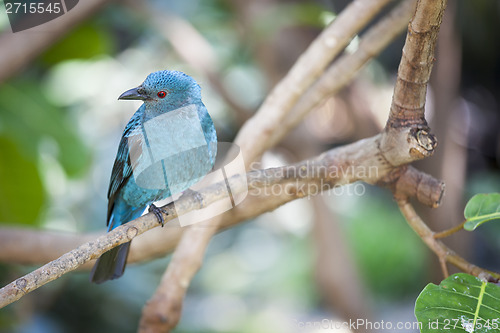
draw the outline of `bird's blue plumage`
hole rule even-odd
[[[148,206],[155,202],[187,189],[210,171],[215,163],[217,138],[214,125],[201,99],[201,91],[199,85],[189,76],[179,71],[159,71],[150,74],[141,85],[122,94],[119,99],[140,99],[145,102],[132,117],[126,126],[121,139],[113,168],[108,191],[108,231],[140,216]],[[125,243],[103,254],[96,264],[91,274],[91,280],[97,283],[116,278],[123,274],[130,243]]]

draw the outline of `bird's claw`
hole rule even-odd
[[[148,211],[153,213],[156,217],[158,221],[161,225],[163,227],[165,222],[162,213],[165,213],[167,216],[168,214],[169,213],[153,204],[152,203],[149,207]]]

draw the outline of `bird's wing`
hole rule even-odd
[[[108,225],[113,209],[115,200],[121,189],[133,173],[133,169],[130,156],[130,148],[129,144],[131,139],[136,140],[140,140],[140,136],[134,135],[133,134],[135,128],[140,125],[140,121],[142,116],[141,107],[129,121],[123,133],[113,167],[111,175],[107,197],[108,197],[108,206],[107,223]],[[140,144],[133,146],[140,147]]]

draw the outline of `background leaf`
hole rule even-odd
[[[428,280],[424,273],[427,262],[426,249],[413,231],[406,226],[400,213],[385,201],[390,198],[381,191],[375,190],[373,195],[358,198],[357,204],[365,208],[357,210],[350,208],[349,219],[344,225],[347,238],[365,282],[376,294],[377,298],[394,299],[417,294]]]
[[[500,193],[491,193],[489,194],[478,194],[472,197],[467,204],[464,213],[465,218],[467,220],[464,226],[465,229],[471,231],[475,229],[480,225],[488,221],[500,219]]]
[[[59,108],[52,105],[41,91],[39,86],[29,82],[19,81],[14,83],[2,85],[0,91],[0,132],[17,144],[23,154],[35,160],[38,158],[39,143],[46,138],[51,138],[56,144],[57,158],[69,176],[76,176],[81,174],[86,170],[90,160],[89,151],[82,141],[77,130],[66,114]]]
[[[500,288],[494,284],[484,282],[478,278],[464,273],[459,273],[451,276],[441,282],[439,286],[431,283],[426,286],[417,299],[415,307],[415,315],[421,324],[421,332],[447,332],[452,333],[459,332],[461,333],[466,332],[470,333],[475,332],[500,332]]]
[[[41,180],[35,163],[21,154],[15,144],[7,138],[0,136],[0,222],[34,224],[39,221],[38,217],[45,200],[45,194]]]
[[[114,42],[107,30],[103,27],[95,23],[87,22],[73,30],[73,31],[45,52],[41,58],[44,63],[48,65],[52,65],[68,59],[86,59],[101,55],[110,54],[114,48]],[[80,46],[85,45],[85,47]]]

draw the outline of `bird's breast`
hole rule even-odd
[[[128,145],[134,181],[137,186],[146,190],[157,196],[159,192],[163,191],[169,195],[183,191],[198,181],[210,171],[213,163],[210,154],[210,148],[201,125],[197,106],[193,104],[175,110],[149,117],[133,130],[128,138]]]

